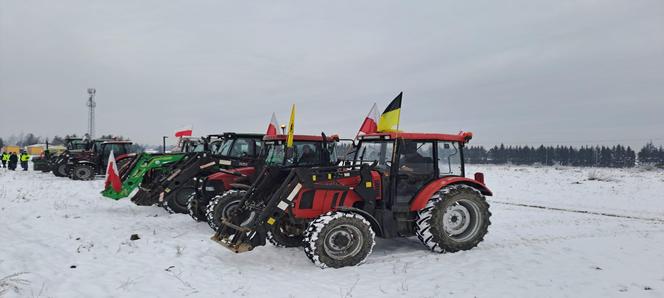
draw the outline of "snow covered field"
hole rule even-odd
[[[212,233],[207,224],[193,222],[188,215],[171,215],[158,207],[137,207],[127,200],[116,202],[99,196],[103,181],[81,182],[35,172],[9,172],[0,169],[0,280],[0,296],[43,297],[363,297],[381,296],[416,297],[562,297],[664,297],[664,172],[641,172],[637,170],[470,166],[467,172],[484,171],[495,196],[489,199],[493,215],[490,230],[484,242],[471,251],[441,255],[428,252],[416,239],[379,240],[367,262],[359,267],[322,270],[312,265],[300,249],[280,249],[268,245],[247,253],[236,255],[208,239]],[[514,203],[566,209],[571,211],[543,209],[510,205]],[[578,210],[633,217],[640,219],[572,212]],[[131,234],[138,234],[141,239],[130,242]]]

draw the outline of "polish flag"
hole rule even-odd
[[[121,184],[122,184],[114,155],[112,150],[109,156],[106,174],[105,188],[107,188],[110,184],[116,193],[120,192],[122,187]]]
[[[179,137],[192,136],[192,132],[193,128],[192,125],[189,125],[182,128],[175,132],[175,137]]]
[[[358,135],[363,134],[376,133],[377,131],[378,115],[378,109],[376,103],[374,103],[369,113],[362,124],[359,130]]]
[[[274,114],[273,112],[272,117],[267,129],[266,135],[271,136],[277,135],[278,133],[279,124],[276,117],[275,112]]]

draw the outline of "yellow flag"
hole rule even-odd
[[[293,146],[294,129],[295,111],[295,105],[293,104],[292,106],[289,124],[288,127],[287,147],[290,148],[294,147]]]
[[[399,124],[400,118],[400,111],[401,107],[402,93],[400,93],[388,106],[382,114],[378,122],[377,128],[378,132],[389,132],[398,131]]]

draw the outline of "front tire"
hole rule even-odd
[[[188,213],[195,221],[200,222],[206,220],[205,207],[204,203],[201,198],[198,194],[194,193],[188,198],[187,203],[187,207]]]
[[[187,207],[189,198],[196,193],[196,188],[186,187],[185,188],[181,188],[176,191],[176,193],[168,196],[167,200],[164,201],[163,207],[170,213],[176,213],[185,214],[189,212]]]
[[[210,227],[215,231],[217,231],[221,225],[222,219],[228,218],[232,214],[233,210],[239,206],[240,202],[246,193],[246,191],[240,190],[229,190],[223,194],[214,197],[210,202],[207,207],[206,216],[207,221]]]
[[[274,224],[268,226],[266,238],[272,244],[277,247],[299,247],[303,245],[304,235],[304,229],[299,225],[293,225],[288,223],[283,217],[276,220]]]
[[[340,212],[330,212],[319,217],[310,224],[306,231],[304,236],[305,254],[313,263],[322,268],[330,267],[335,268],[339,268],[349,266],[355,266],[363,263],[372,250],[375,243],[375,234],[371,227],[370,223],[359,214]]]
[[[53,174],[58,177],[67,177],[67,167],[66,163],[60,163],[62,164],[57,164],[53,170]]]
[[[478,190],[466,185],[453,185],[442,189],[434,195],[423,209],[418,212],[418,218],[416,222],[416,233],[421,242],[432,251],[440,253],[468,250],[477,246],[488,232],[491,214],[485,198]]]
[[[91,165],[85,164],[78,164],[73,167],[71,174],[73,179],[76,180],[93,180],[95,176],[95,169]]]

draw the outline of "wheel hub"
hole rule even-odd
[[[470,214],[467,208],[459,204],[455,204],[448,207],[443,217],[443,226],[446,232],[451,236],[459,235],[465,231],[470,225]]]
[[[363,237],[360,231],[357,227],[350,225],[341,225],[334,228],[328,234],[324,242],[324,249],[327,255],[333,259],[340,260],[354,256],[361,250]]]

